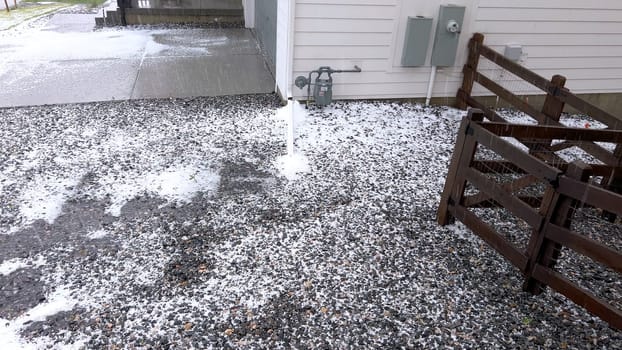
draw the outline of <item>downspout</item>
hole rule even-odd
[[[287,153],[290,157],[294,155],[294,151],[295,125],[294,127],[295,119],[294,115],[295,111],[295,104],[296,102],[292,100],[288,100],[286,107],[284,107],[288,109],[287,132]]]
[[[287,64],[286,92],[285,93],[288,99],[293,99],[293,94],[294,56],[294,52],[295,22],[296,0],[289,0],[288,15],[288,30],[289,32],[287,44],[288,45]]]
[[[277,39],[275,77],[275,86],[274,90],[280,93],[283,103],[292,97],[292,91],[293,59],[294,13],[295,0],[279,0],[277,3]]]
[[[243,3],[244,18],[245,28],[254,28],[255,26],[255,0],[244,0]]]
[[[431,69],[429,81],[428,86],[425,103],[426,106],[429,105],[432,95],[437,68],[436,66],[432,66]]]

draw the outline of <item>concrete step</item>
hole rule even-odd
[[[105,17],[97,17],[95,18],[96,26],[116,26],[121,25],[123,24],[120,17],[119,13],[117,11],[107,10],[106,13]]]
[[[117,1],[111,1],[111,8],[107,10],[105,18],[96,18],[96,24],[101,26],[106,25],[122,25],[122,20],[121,15],[124,11],[126,24],[130,25],[141,24],[162,24],[171,23],[180,24],[184,23],[197,24],[217,24],[222,23],[227,24],[244,25],[244,12],[241,0],[131,0],[131,8],[120,9],[116,7]]]
[[[149,24],[172,23],[197,23],[201,24],[210,23],[244,23],[243,9],[206,9],[174,8],[129,8],[125,10],[127,24]]]
[[[231,10],[243,10],[242,0],[131,0],[131,7],[136,8],[170,9],[174,8],[193,9]]]

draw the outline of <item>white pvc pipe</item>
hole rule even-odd
[[[436,74],[437,68],[436,66],[432,66],[428,86],[425,103],[425,105],[429,105],[432,95],[433,88]]]
[[[295,106],[295,102],[291,99],[290,99],[286,108],[288,109],[288,113],[289,119],[288,117],[287,134],[287,153],[290,157],[294,155],[294,139],[295,133],[294,128],[295,128],[294,124],[295,122],[294,113],[296,109]]]

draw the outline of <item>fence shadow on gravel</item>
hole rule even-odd
[[[524,289],[536,296],[549,286],[607,322],[613,327],[622,330],[622,296],[620,283],[622,270],[622,148],[622,120],[581,99],[564,88],[565,78],[556,74],[550,81],[509,60],[483,44],[483,35],[476,33],[469,43],[469,57],[464,69],[464,82],[458,93],[458,108],[474,107],[461,124],[438,212],[438,224],[446,225],[457,218],[517,267],[525,277]],[[540,110],[476,70],[481,56],[548,94]],[[506,119],[471,96],[474,83],[478,83],[536,121],[538,125],[510,124]],[[559,122],[565,103],[606,125],[603,129],[568,127]],[[601,277],[596,279],[585,276],[587,271],[598,271]]]

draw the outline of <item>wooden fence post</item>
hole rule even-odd
[[[476,109],[471,109],[468,114],[462,121],[457,137],[444,188],[437,213],[437,221],[439,225],[444,226],[454,221],[448,210],[448,206],[452,200],[460,201],[463,195],[466,185],[466,181],[460,170],[465,167],[468,167],[475,153],[477,144],[474,138],[467,135],[468,129],[472,122],[482,121],[484,117],[483,111]]]
[[[551,80],[548,86],[548,92],[541,110],[542,114],[545,116],[544,120],[540,120],[538,124],[545,125],[555,125],[555,122],[559,122],[559,120],[563,111],[565,104],[562,100],[559,99],[555,96],[564,88],[566,81],[566,77],[559,75],[554,75]],[[541,152],[549,152],[552,141],[551,139],[546,145],[543,140],[536,142],[530,142],[526,140],[525,144],[529,149],[529,153],[542,159]],[[550,120],[555,121],[552,124]]]
[[[613,192],[617,193],[622,194],[622,172],[618,170],[614,170],[609,178],[603,178],[601,185]],[[616,157],[619,163],[611,165],[622,167],[622,144],[618,144],[614,151],[614,157]],[[604,219],[612,223],[616,221],[616,215],[610,212],[604,211],[602,215],[603,219]]]
[[[554,75],[551,80],[548,93],[546,96],[542,110],[541,110],[543,114],[557,122],[559,122],[560,117],[566,103],[556,97],[557,93],[563,89],[565,85],[566,81],[566,77],[559,75]],[[545,124],[551,124],[545,121],[544,120]]]
[[[464,110],[467,108],[468,104],[464,96],[470,96],[472,91],[476,71],[478,66],[480,53],[480,48],[483,44],[484,40],[484,35],[480,33],[475,33],[469,42],[468,47],[469,51],[467,61],[463,70],[463,74],[464,74],[462,87],[458,91],[456,103],[456,108]]]
[[[574,214],[574,208],[578,202],[577,200],[561,195],[553,188],[551,187],[546,191],[540,211],[544,216],[544,221],[540,228],[535,228],[529,241],[527,251],[528,259],[528,263],[526,271],[526,280],[523,286],[523,289],[535,295],[540,294],[546,286],[546,284],[533,278],[533,272],[536,265],[542,265],[548,268],[554,267],[560,254],[561,245],[545,238],[545,234],[549,223],[566,228],[570,228],[572,215]],[[590,166],[582,161],[578,160],[568,165],[565,176],[585,182],[589,179],[589,175],[591,170]]]

